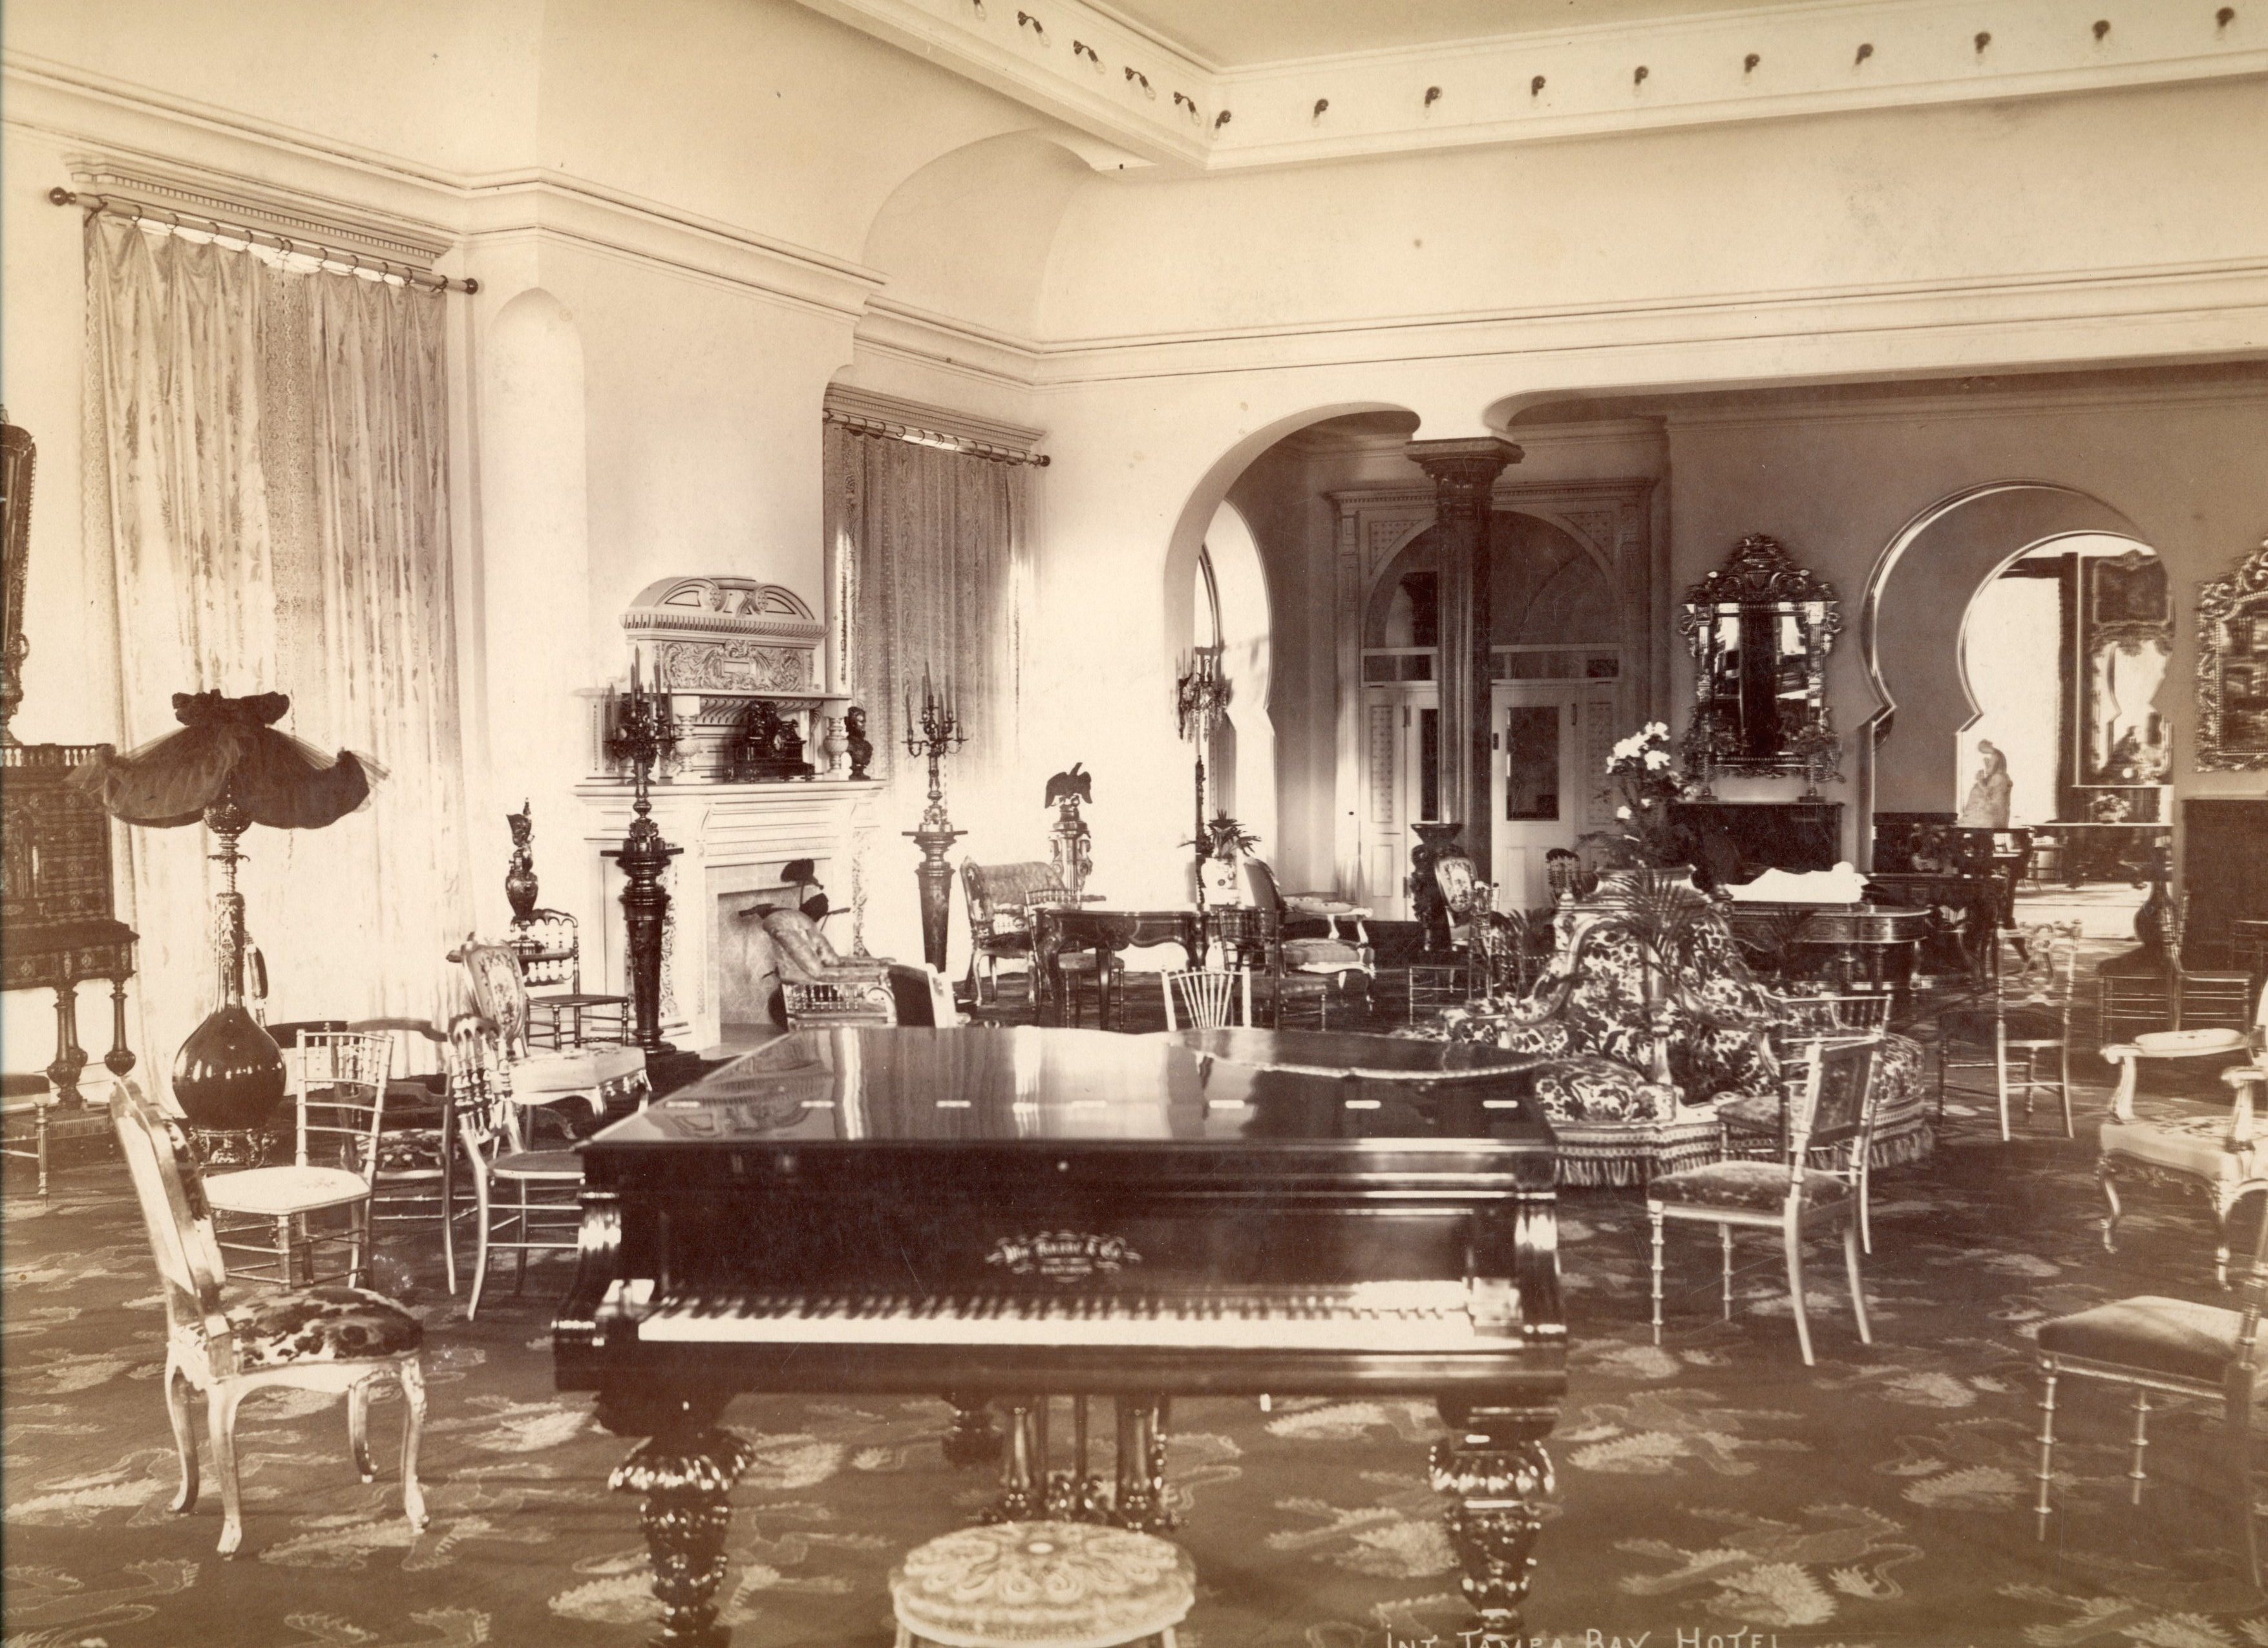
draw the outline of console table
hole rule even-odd
[[[1753,802],[1687,799],[1670,803],[1670,822],[1686,839],[1694,864],[1708,871],[1718,884],[1745,883],[1770,868],[1798,872],[1831,869],[1842,857],[1842,803],[1800,800]]]

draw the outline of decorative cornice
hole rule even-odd
[[[1084,0],[1027,0],[1024,7],[978,0],[801,0],[822,14],[921,55],[1143,158],[1216,170],[1921,105],[2005,99],[2268,73],[2268,26],[2242,6],[2225,23],[2211,4],[2124,7],[2108,29],[2062,0],[1835,0],[1800,7],[1758,5],[1680,18],[1646,18],[1221,69],[1191,49]]]
[[[835,384],[826,390],[822,409],[828,414],[939,433],[955,440],[1027,454],[1044,438],[1045,431],[997,419],[893,396],[847,385]]]

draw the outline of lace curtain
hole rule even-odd
[[[942,691],[949,681],[968,741],[948,762],[948,810],[956,826],[971,832],[952,857],[1044,857],[1038,791],[1020,806],[1005,791],[1017,767],[1022,636],[1030,585],[1030,467],[926,444],[856,432],[833,421],[825,427],[828,533],[840,563],[841,592],[850,617],[845,664],[850,690],[868,712],[868,735],[877,749],[873,774],[890,785],[881,804],[883,848],[867,857],[869,947],[908,959],[919,957],[919,930],[910,867],[919,855],[892,832],[914,828],[926,794],[926,761],[905,753],[906,703],[919,716],[925,668]],[[966,923],[955,916],[954,966],[967,945]],[[838,905],[850,895],[848,887],[830,889]],[[1012,819],[1030,826],[1011,839]]]
[[[444,306],[433,293],[348,275],[302,271],[246,251],[92,214],[87,222],[86,470],[91,559],[114,568],[120,614],[124,746],[133,748],[173,731],[173,693],[284,691],[293,702],[284,729],[325,749],[354,748],[386,769],[370,807],[319,832],[253,829],[244,839],[248,924],[268,965],[274,1020],[401,1015],[443,1019],[457,1001],[444,952],[464,931],[468,906],[447,510]],[[206,831],[129,829],[147,1070],[168,1072],[174,1050],[217,997],[209,929],[214,877]]]

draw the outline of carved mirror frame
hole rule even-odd
[[[2268,770],[2268,539],[2225,578],[2198,585],[2197,696],[2199,712],[2195,765],[2201,770]]]
[[[1808,774],[1816,770],[1834,737],[1826,688],[1826,661],[1842,626],[1840,605],[1830,584],[1793,561],[1781,543],[1766,534],[1742,538],[1725,563],[1688,588],[1679,626],[1695,664],[1694,701],[1686,744],[1689,759],[1714,772],[1757,775]],[[1804,688],[1801,725],[1782,728],[1778,748],[1768,754],[1734,748],[1715,726],[1720,623],[1727,608],[1759,609],[1795,619],[1803,646]],[[1776,675],[1780,660],[1775,640],[1771,666]],[[1757,626],[1777,635],[1778,625]]]

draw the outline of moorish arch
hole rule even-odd
[[[1855,732],[1862,849],[1871,857],[1872,819],[1877,813],[1944,813],[1958,807],[1955,740],[1980,711],[1959,661],[1971,600],[1977,591],[2023,553],[2057,540],[2105,536],[2151,547],[2132,521],[2116,507],[2078,489],[2045,481],[2005,481],[1972,487],[1940,500],[1917,514],[1890,540],[1870,573],[1861,607],[1859,638],[1876,707]]]

